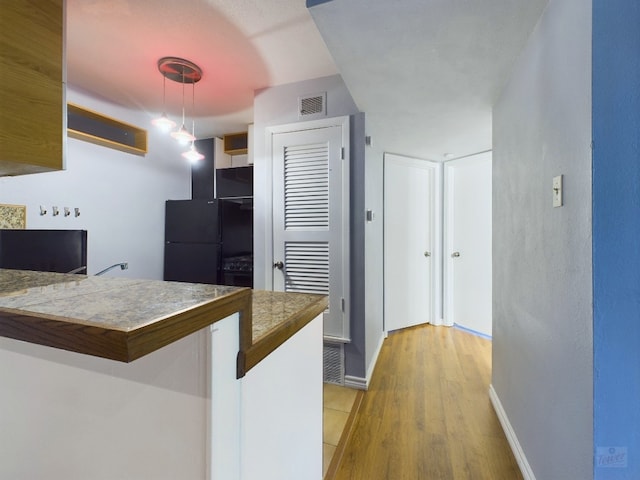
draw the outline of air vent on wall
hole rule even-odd
[[[326,116],[326,92],[323,93],[303,96],[298,98],[298,106],[299,118],[310,119],[324,117]]]

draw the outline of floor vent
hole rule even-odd
[[[323,350],[323,377],[324,382],[339,385],[344,385],[344,344],[341,344],[325,342]]]
[[[307,120],[317,118],[326,117],[326,92],[323,93],[304,96],[298,98],[298,105],[299,119],[305,119]]]

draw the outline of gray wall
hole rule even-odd
[[[551,0],[532,35],[494,109],[493,124],[493,303],[494,319],[492,384],[537,479],[592,479],[593,419],[592,374],[593,357],[591,265],[591,3],[580,0]],[[552,208],[552,177],[564,174],[565,205],[560,208]]]
[[[336,75],[266,89],[256,93],[254,104],[254,248],[255,289],[272,289],[272,234],[271,197],[272,193],[270,156],[266,149],[266,127],[298,123],[297,101],[299,96],[327,92],[327,117],[350,116],[351,167],[351,217],[350,221],[351,235],[351,307],[350,314],[352,342],[345,347],[346,365],[346,374],[363,377],[366,370],[365,359],[365,346],[364,233],[365,157],[364,136],[365,132],[364,115],[359,112],[340,76]]]

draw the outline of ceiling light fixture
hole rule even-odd
[[[163,111],[160,117],[158,117],[152,120],[152,124],[157,127],[163,132],[167,133],[176,126],[175,122],[169,119],[166,113],[166,77],[167,76],[163,75]]]
[[[202,71],[199,66],[188,60],[177,57],[164,57],[158,60],[158,69],[165,78],[182,84],[182,125],[179,130],[171,133],[172,137],[176,139],[180,143],[185,145],[195,140],[195,136],[190,133],[185,127],[185,84],[190,83],[194,85],[202,78]],[[163,123],[162,116],[158,119],[158,123]],[[164,117],[171,122],[164,113]],[[173,125],[169,129],[176,125],[172,121]]]
[[[182,153],[182,156],[191,162],[194,163],[205,158],[196,148],[194,143],[196,138],[195,135],[195,82],[192,86],[192,137],[190,149],[186,152]]]

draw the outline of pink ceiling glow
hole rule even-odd
[[[126,107],[143,110],[155,115],[163,110],[162,101],[163,76],[158,70],[157,61],[164,56],[180,57],[192,61],[202,69],[202,78],[195,86],[196,117],[209,117],[228,114],[244,110],[252,105],[254,90],[268,86],[270,81],[268,70],[255,47],[243,33],[208,2],[196,0],[166,1],[139,0],[67,0],[67,79],[70,84]],[[182,84],[166,81],[166,109],[169,114],[179,114],[182,107]],[[191,109],[191,85],[187,85],[185,90],[187,109]]]

